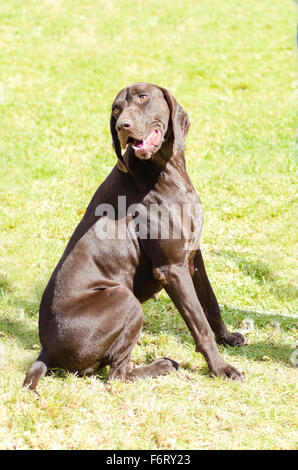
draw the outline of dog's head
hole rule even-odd
[[[137,158],[147,160],[160,150],[166,140],[171,139],[173,143],[172,153],[176,155],[183,152],[185,147],[184,141],[190,125],[187,113],[182,108],[168,90],[148,83],[139,82],[120,91],[116,97],[112,106],[112,110],[110,123],[114,149],[119,160],[122,161],[121,147],[124,151],[129,145],[133,150]]]

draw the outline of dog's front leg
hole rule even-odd
[[[223,321],[218,303],[208,278],[205,268],[201,251],[202,250],[198,249],[194,258],[194,271],[192,278],[198,299],[203,309],[207,319],[216,337],[218,344],[226,344],[230,346],[238,346],[247,344],[243,335],[237,332],[233,333],[229,332]]]
[[[196,346],[196,351],[201,352],[205,359],[212,375],[237,380],[242,380],[242,376],[239,371],[224,360],[219,353],[212,331],[197,297],[196,293],[188,267],[181,265],[168,265],[153,268],[153,276],[161,283],[179,311],[188,327],[194,339]]]

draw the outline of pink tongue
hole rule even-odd
[[[160,141],[160,135],[159,131],[153,131],[148,137],[146,140],[147,145],[158,145]]]

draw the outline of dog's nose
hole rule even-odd
[[[126,130],[128,130],[132,125],[132,121],[127,118],[124,118],[117,121],[116,126],[117,131]]]

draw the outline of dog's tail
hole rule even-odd
[[[42,350],[36,361],[32,365],[27,374],[23,383],[23,387],[28,386],[29,389],[36,392],[36,388],[39,381],[41,377],[43,377],[46,373],[50,364],[51,360],[50,356],[46,349],[42,347]]]

